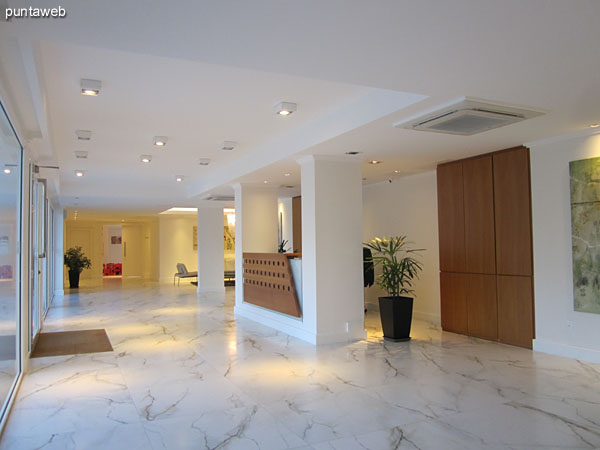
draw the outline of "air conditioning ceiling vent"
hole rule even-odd
[[[466,97],[450,105],[431,111],[421,116],[394,124],[395,127],[421,131],[426,131],[467,136],[472,135],[518,122],[544,114],[544,112],[527,108],[492,103],[482,100]]]
[[[207,197],[203,198],[203,200],[212,201],[234,201],[234,197],[233,196],[215,195],[208,195]]]

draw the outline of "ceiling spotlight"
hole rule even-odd
[[[10,174],[12,172],[11,169],[7,167],[8,168],[4,168],[3,172],[6,174]]]
[[[275,113],[283,116],[287,116],[291,114],[296,111],[297,106],[295,103],[287,102],[282,102],[274,106]]]
[[[184,178],[182,175],[177,175],[175,178],[176,181],[178,182],[182,182]]]
[[[382,162],[378,160],[372,160],[368,162],[370,163],[368,164],[377,165],[375,164],[379,164]]]
[[[234,149],[236,147],[237,143],[234,141],[223,141],[221,145],[221,149],[229,151]]]
[[[205,166],[209,165],[211,160],[208,158],[201,158],[198,160],[198,164],[202,166]]]
[[[88,130],[76,130],[75,133],[77,137],[78,140],[82,140],[87,141],[91,140],[91,138],[92,132]]]
[[[84,175],[84,171],[82,170],[76,170],[75,173],[76,176],[79,177],[83,177]]]
[[[153,139],[153,144],[160,147],[165,146],[168,140],[169,139],[165,136],[155,136]]]
[[[600,123],[594,123],[596,124],[592,124],[591,123],[590,128],[596,128],[600,127]]]
[[[286,177],[290,176],[290,173],[285,173],[284,176]]]
[[[88,155],[88,152],[86,151],[75,151],[74,153],[76,158],[79,159],[87,159]]]
[[[152,156],[150,155],[141,155],[140,157],[140,161],[144,163],[148,163],[151,162],[152,158]]]
[[[81,94],[91,96],[98,96],[101,88],[101,81],[97,80],[81,79]]]
[[[362,153],[358,151],[347,151],[349,152],[345,152],[345,154],[350,155],[356,155]]]

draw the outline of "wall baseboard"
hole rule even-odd
[[[413,318],[433,323],[437,325],[441,325],[441,318],[439,315],[422,311],[413,311]]]
[[[561,356],[594,363],[600,363],[600,351],[586,348],[572,346],[546,341],[541,341],[538,339],[533,339],[533,350],[535,351]]]

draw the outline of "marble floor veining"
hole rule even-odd
[[[233,289],[224,294],[199,294],[187,282],[179,287],[124,281],[69,293],[52,307],[45,322],[45,331],[106,328],[115,352],[32,359],[0,443],[0,449],[295,449],[299,450],[410,449],[531,449],[600,448],[600,366],[444,332],[434,325],[415,320],[411,342],[389,343],[382,340],[377,311],[369,310],[366,319],[368,339],[350,344],[315,347],[267,327],[233,315]]]

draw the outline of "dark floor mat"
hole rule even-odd
[[[104,329],[96,329],[94,330],[87,330],[41,333],[38,338],[32,356],[33,358],[38,357],[56,356],[113,351],[110,341]]]

